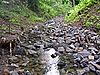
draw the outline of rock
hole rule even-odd
[[[100,70],[100,65],[96,64],[93,64],[96,68]]]
[[[18,73],[23,73],[24,71],[24,69],[21,69],[16,72]]]
[[[62,62],[60,62],[56,65],[59,66],[61,68],[65,67],[66,65],[66,63]]]
[[[15,70],[10,74],[13,75],[19,75]]]
[[[77,41],[75,40],[71,40],[72,43],[75,43]]]
[[[88,62],[88,58],[86,57],[82,59],[81,62],[81,63],[84,62]]]
[[[75,49],[75,47],[72,43],[69,47],[72,49]]]
[[[94,55],[96,55],[96,52],[93,50],[91,50],[91,53]]]
[[[18,68],[19,66],[17,64],[13,64],[12,62],[11,66],[14,67]]]
[[[96,44],[100,44],[100,40],[95,41],[98,43]]]
[[[78,50],[82,51],[83,49],[83,47],[79,47]]]
[[[98,50],[94,47],[89,47],[88,50],[92,50],[97,52]]]
[[[96,60],[96,64],[99,64],[100,66],[100,58]]]
[[[35,49],[34,45],[28,45],[27,48],[30,49],[34,50]]]
[[[64,42],[64,38],[60,37],[59,36],[58,41],[59,43],[63,43]]]
[[[9,59],[13,61],[19,59],[15,56],[13,56],[10,58]]]
[[[94,60],[94,56],[90,55],[88,57],[89,60]]]
[[[27,62],[22,64],[22,66],[25,66],[23,67],[28,66],[26,65],[30,62],[28,60]]]
[[[72,53],[73,51],[74,50],[67,47],[66,50],[67,53]]]
[[[80,44],[77,42],[75,43],[75,47],[79,47]]]
[[[58,51],[60,52],[64,52],[65,48],[64,50],[64,47],[58,47]]]
[[[26,55],[26,49],[24,47],[20,47],[18,48],[14,51],[13,52],[14,55]]]
[[[83,51],[78,52],[78,55],[81,55],[85,57],[90,55],[92,54],[88,51],[84,49]]]
[[[48,62],[44,61],[40,61],[40,64],[46,64]]]
[[[79,57],[74,60],[80,62],[82,60],[81,57]]]
[[[84,75],[85,74],[85,70],[77,70],[78,75]]]
[[[94,59],[98,59],[100,56],[98,55],[94,55]]]
[[[12,62],[19,62],[21,60],[15,56],[11,56],[13,57],[9,58],[9,61]]]
[[[37,52],[33,50],[28,50],[28,53],[31,55],[37,54]]]
[[[96,70],[96,74],[99,75],[100,75],[100,70]]]
[[[99,65],[94,62],[89,62],[98,69],[100,70],[100,65]]]
[[[9,75],[10,71],[8,69],[4,69],[4,75]]]
[[[90,72],[90,71],[89,67],[85,67],[84,69],[86,73]]]
[[[96,71],[95,67],[93,65],[89,65],[90,70],[95,71]]]
[[[27,70],[25,73],[25,75],[31,75],[31,73]]]
[[[59,54],[55,53],[50,56],[53,58],[54,58],[58,56],[58,55]]]

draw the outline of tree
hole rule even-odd
[[[39,1],[37,0],[28,0],[28,7],[33,11],[37,12],[38,11]]]

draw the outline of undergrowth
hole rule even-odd
[[[87,27],[93,27],[97,29],[100,29],[100,1],[98,0],[83,0],[83,2],[82,0],[80,4],[79,2],[79,4],[74,7],[76,8],[72,8],[74,9],[69,12],[68,13],[67,15],[66,13],[65,20],[66,22],[70,24],[77,22],[82,22],[82,26],[83,25]]]

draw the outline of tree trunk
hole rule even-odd
[[[75,7],[75,0],[73,0],[73,7]]]

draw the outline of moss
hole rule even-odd
[[[95,19],[95,16],[92,16],[89,18],[94,19]]]

